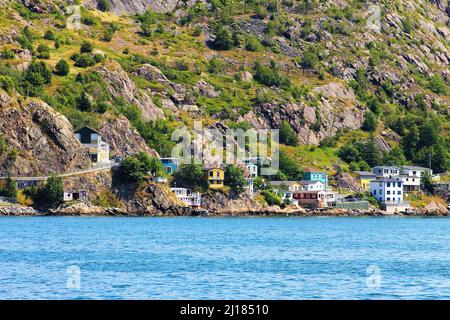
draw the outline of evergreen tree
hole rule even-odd
[[[68,75],[70,71],[70,67],[67,61],[63,59],[62,59],[56,64],[55,69],[55,74],[59,75],[60,76],[64,76]]]
[[[32,195],[33,202],[36,207],[43,208],[56,207],[62,203],[63,199],[64,191],[64,187],[62,178],[54,175],[49,177],[45,184],[39,187]]]
[[[385,154],[384,155],[383,159],[383,163],[387,165],[393,165],[400,166],[405,164],[406,163],[406,159],[402,149],[398,147],[394,147],[391,151]]]
[[[97,9],[101,11],[106,12],[110,10],[110,5],[109,0],[98,0],[97,5]]]
[[[203,189],[207,188],[208,184],[207,180],[204,173],[202,165],[196,164],[183,164],[179,169],[174,176],[176,185],[193,189]]]
[[[365,113],[365,119],[363,123],[362,129],[369,132],[373,132],[377,129],[378,123],[376,117],[373,112],[369,111]]]
[[[77,100],[77,106],[79,110],[83,111],[88,112],[92,111],[94,105],[90,96],[86,94],[87,93],[83,91],[80,96]]]
[[[84,41],[81,46],[80,48],[80,52],[81,54],[86,53],[92,53],[93,51],[93,44],[87,41]]]
[[[215,38],[213,44],[216,49],[221,50],[227,50],[231,49],[234,45],[234,41],[233,37],[231,33],[228,29],[222,27],[220,28],[219,28],[215,35]]]
[[[416,125],[413,125],[408,132],[403,138],[401,143],[406,157],[410,160],[414,158],[417,148],[419,145],[420,135],[419,130]]]
[[[432,177],[429,171],[425,171],[422,177],[421,178],[421,182],[423,189],[427,190],[429,192],[433,192],[432,181]]]
[[[420,146],[423,147],[428,147],[433,145],[438,142],[438,131],[437,126],[430,121],[429,121],[423,125],[420,131]]]
[[[5,186],[2,188],[1,193],[3,195],[8,198],[10,198],[15,199],[17,194],[17,186],[16,181],[15,181],[9,176],[8,176],[5,182]]]
[[[246,182],[243,171],[242,169],[235,165],[228,165],[225,172],[225,184],[229,186],[231,189],[239,193],[242,193],[244,189]]]
[[[364,160],[372,167],[380,164],[382,155],[379,147],[375,140],[373,136],[365,143],[364,150],[365,151],[363,155],[364,156]]]
[[[298,139],[296,134],[292,127],[288,122],[284,120],[281,124],[279,131],[280,142],[286,145],[293,146],[297,146],[298,144]]]

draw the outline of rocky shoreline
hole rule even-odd
[[[202,209],[197,210],[186,208],[177,213],[147,212],[131,212],[118,208],[105,208],[81,203],[69,206],[65,206],[50,210],[40,211],[30,207],[20,206],[10,206],[0,207],[0,216],[61,216],[118,217],[158,217],[191,216],[214,217],[311,217],[316,216],[347,217],[370,216],[374,217],[391,216],[450,216],[450,210],[431,210],[419,209],[415,212],[411,213],[398,213],[392,214],[378,209],[360,210],[332,209],[323,209],[307,210],[300,208],[289,208],[281,209],[277,207],[270,207],[263,209],[252,211],[245,210],[241,211],[234,210],[232,211],[222,210],[219,212],[212,212]]]

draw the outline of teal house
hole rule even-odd
[[[173,174],[177,172],[178,171],[179,163],[179,159],[177,158],[161,158],[161,160],[165,173],[169,174]]]
[[[328,188],[328,174],[317,169],[311,168],[305,168],[304,172],[304,176],[303,180],[310,181],[319,181],[323,183],[326,191]]]

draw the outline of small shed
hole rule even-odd
[[[65,191],[64,194],[64,199],[63,197],[64,202],[73,201],[87,201],[88,199],[88,192],[84,190],[80,190],[82,191]]]

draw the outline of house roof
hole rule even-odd
[[[432,169],[418,166],[403,166],[400,168],[410,170],[430,170]]]
[[[88,130],[98,134],[100,135],[102,134],[98,131],[88,126],[84,126],[86,127],[83,127],[75,131],[75,133],[78,133],[83,130],[88,129]]]
[[[223,166],[217,165],[211,165],[209,166],[204,166],[203,169],[205,171],[216,170],[220,170],[224,171],[225,169],[224,170]]]
[[[383,178],[385,179],[381,179],[371,180],[371,182],[399,182],[403,183],[404,182],[400,179],[390,178]]]
[[[273,186],[283,186],[281,185],[289,186],[300,182],[294,181],[268,181],[269,184]]]
[[[314,181],[306,180],[302,180],[298,182],[303,185],[308,185],[317,184],[317,183],[324,184],[320,181]]]
[[[325,171],[314,168],[308,167],[304,169],[304,172],[308,172],[321,173],[325,173]]]
[[[376,175],[371,172],[367,171],[355,171],[353,172],[361,176],[374,176]]]
[[[396,166],[375,166],[374,168],[373,166],[373,170],[375,168],[380,168],[391,169],[395,169],[399,170],[400,168]]]

